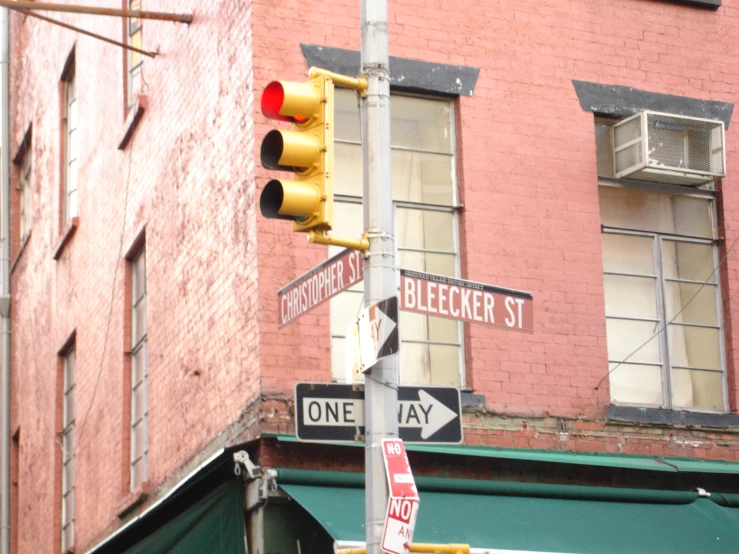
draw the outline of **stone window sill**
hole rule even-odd
[[[129,111],[128,115],[124,124],[124,131],[123,136],[118,146],[118,150],[124,150],[129,143],[145,112],[148,106],[148,97],[144,95],[139,95],[134,104]]]
[[[79,217],[73,217],[68,224],[62,233],[61,239],[58,243],[53,256],[54,260],[59,260],[66,246],[71,240],[75,233],[79,225]]]
[[[726,414],[694,412],[652,408],[645,408],[609,405],[606,409],[606,423],[613,424],[625,423],[663,426],[692,427],[722,429],[739,427],[739,414]]]
[[[12,262],[10,270],[11,274],[13,272],[18,262],[23,254],[30,239],[32,234],[32,228],[26,236],[22,241],[21,245],[18,252]]]
[[[145,501],[151,495],[152,486],[150,481],[145,481],[140,484],[125,497],[121,501],[116,508],[116,512],[119,519],[123,518],[135,508]]]

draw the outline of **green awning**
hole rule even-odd
[[[172,520],[126,550],[124,554],[200,554],[204,553],[215,554],[245,554],[243,503],[243,485],[234,479],[224,483]]]
[[[421,501],[414,542],[447,543],[468,543],[471,547],[513,552],[518,551],[581,554],[691,554],[700,553],[725,554],[739,552],[739,526],[737,522],[737,509],[691,492],[659,491],[445,479],[417,478]],[[365,538],[363,476],[359,474],[286,470],[278,470],[277,484],[316,519],[335,540],[364,542]]]

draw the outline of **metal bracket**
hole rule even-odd
[[[315,231],[310,231],[308,237],[309,242],[318,244],[342,246],[364,252],[365,252],[369,249],[369,242],[365,233],[360,239],[350,239],[339,237],[328,236]]]
[[[271,492],[277,491],[278,487],[276,482],[277,472],[272,469],[266,469],[263,473],[263,478],[261,484],[259,498],[264,501],[268,499]]]
[[[243,450],[233,453],[234,467],[234,473],[236,476],[240,476],[244,475],[244,480],[253,480],[257,479],[263,475],[262,469],[251,461],[247,452]],[[245,468],[246,473],[243,472]]]

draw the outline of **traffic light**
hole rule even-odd
[[[272,179],[265,185],[260,198],[260,207],[262,215],[267,218],[293,220],[293,232],[322,232],[332,229],[333,213],[333,154],[334,84],[328,76],[317,76],[303,83],[280,81],[269,82],[262,95],[261,104],[263,114],[268,118],[293,123],[293,130],[273,130],[267,133],[261,145],[261,163],[267,169],[294,172],[292,180]]]

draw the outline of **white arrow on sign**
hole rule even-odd
[[[305,425],[328,426],[341,426],[364,427],[364,400],[358,399],[314,398],[305,397],[303,401],[303,421]],[[400,401],[398,417],[400,427],[421,429],[421,438],[425,440],[441,429],[456,418],[457,414],[424,390],[418,390],[419,400],[411,401]]]
[[[398,336],[396,331],[393,340],[389,340],[397,328],[398,310],[398,302],[397,297],[392,297],[366,308],[360,312],[357,323],[358,327],[358,337],[361,356],[361,368],[363,372],[370,368],[381,358],[397,352],[398,348]]]
[[[418,394],[420,401],[399,401],[399,426],[416,428],[421,427],[421,438],[425,440],[457,417],[457,414],[425,391],[421,389]]]

